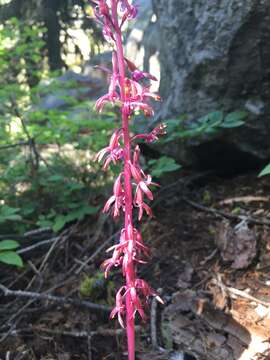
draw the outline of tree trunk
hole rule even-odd
[[[21,11],[23,2],[23,0],[14,0],[9,3],[5,5],[0,6],[0,23],[2,23],[12,17],[18,17],[18,19],[21,15]]]
[[[55,70],[60,69],[65,65],[61,57],[60,29],[61,30],[59,21],[58,12],[60,10],[61,0],[44,0],[44,20],[47,31],[46,41],[48,52],[49,63],[51,70]]]

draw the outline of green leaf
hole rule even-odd
[[[56,218],[52,228],[54,232],[57,232],[61,230],[65,225],[68,221],[69,220],[65,217],[67,216],[60,215],[59,214]]]
[[[260,177],[265,176],[270,174],[270,163],[259,173],[258,177]]]
[[[212,112],[208,114],[209,124],[209,125],[214,126],[218,126],[222,121],[224,117],[224,115],[223,111],[214,111],[216,112]]]
[[[18,242],[13,240],[2,240],[4,241],[0,241],[0,251],[7,250],[12,250],[18,248],[20,246]]]
[[[225,128],[233,128],[241,126],[245,124],[245,122],[243,121],[239,121],[235,122],[229,122],[225,123],[225,122],[220,125],[220,127]]]
[[[236,111],[230,113],[225,117],[224,121],[220,126],[223,128],[233,128],[241,126],[246,123],[244,121],[248,115],[248,113],[244,111]]]
[[[13,221],[18,221],[22,220],[22,217],[20,215],[16,214],[12,215],[9,215],[5,217],[7,221],[8,220]]]
[[[3,251],[5,252],[0,252],[0,262],[2,262],[6,264],[15,266],[20,267],[24,266],[23,265],[23,263],[22,259],[16,252],[12,251]]]
[[[63,181],[64,179],[65,178],[61,175],[55,174],[57,175],[53,175],[48,178],[48,181],[54,182]]]
[[[21,210],[18,208],[13,208],[6,205],[4,205],[1,207],[1,211],[2,215],[7,216],[15,214],[19,211]]]
[[[181,168],[182,166],[176,163],[174,159],[166,156],[163,156],[157,160],[152,160],[150,166],[151,164],[151,171],[152,175],[158,177],[162,175],[163,173],[175,171]]]

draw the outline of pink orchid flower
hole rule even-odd
[[[118,242],[107,250],[112,253],[111,257],[102,263],[106,278],[112,268],[121,266],[123,275],[126,283],[116,292],[116,304],[111,313],[111,318],[117,317],[121,326],[126,328],[128,344],[128,360],[135,360],[135,317],[137,313],[146,321],[146,310],[149,297],[154,296],[158,301],[162,301],[156,292],[143,280],[138,278],[137,273],[138,266],[145,263],[145,258],[149,257],[150,253],[149,248],[144,244],[141,234],[133,225],[134,209],[138,208],[138,219],[141,220],[144,212],[149,216],[153,216],[151,208],[146,202],[153,200],[154,195],[150,187],[159,185],[152,181],[152,177],[144,172],[140,163],[140,149],[137,144],[133,150],[134,140],[142,140],[149,142],[157,141],[160,136],[165,135],[165,125],[161,124],[155,128],[148,134],[138,134],[131,137],[129,129],[129,124],[132,114],[139,110],[147,117],[154,115],[154,111],[151,104],[153,100],[160,101],[159,95],[152,93],[149,84],[143,84],[157,79],[152,75],[138,69],[134,63],[124,57],[124,53],[121,33],[123,26],[126,22],[135,18],[138,10],[132,0],[93,0],[96,6],[94,11],[98,23],[102,25],[104,38],[113,46],[112,57],[112,70],[100,67],[109,75],[109,92],[96,101],[96,111],[101,112],[107,103],[120,106],[122,122],[121,129],[116,130],[111,137],[109,145],[97,153],[96,160],[103,163],[103,169],[107,170],[111,163],[123,162],[123,168],[114,183],[113,194],[107,201],[102,212],[107,212],[111,210],[114,218],[124,215],[124,225]]]
[[[110,141],[109,146],[106,147],[98,152],[95,158],[98,162],[102,161],[105,156],[105,159],[103,163],[103,169],[106,170],[108,169],[109,165],[112,161],[114,165],[115,165],[117,161],[121,160],[123,157],[123,149],[120,144],[120,139],[122,138],[123,134],[123,133],[122,129],[117,129],[113,134]]]

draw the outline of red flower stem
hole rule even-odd
[[[125,64],[121,30],[119,26],[117,8],[117,0],[112,1],[112,20],[114,24],[115,32],[116,49],[118,62],[119,78],[122,106],[121,112],[122,114],[122,123],[124,142],[124,182],[125,204],[125,236],[127,237],[129,233],[128,229],[131,227],[133,230],[132,217],[133,201],[132,192],[131,173],[129,164],[131,159],[131,144],[129,132],[129,120],[124,105],[126,100],[125,87]],[[135,360],[135,343],[134,310],[130,292],[129,290],[134,286],[135,278],[134,265],[131,253],[128,256],[128,262],[126,274],[126,285],[127,289],[126,298],[126,327],[128,343],[128,360]],[[126,238],[126,240],[131,240]]]

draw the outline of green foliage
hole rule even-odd
[[[259,174],[258,176],[261,177],[265,176],[270,174],[270,164],[267,165],[267,166],[263,168],[263,169]]]
[[[248,113],[244,111],[237,111],[229,113],[226,115],[224,115],[223,111],[214,111],[200,118],[196,121],[189,121],[186,116],[182,116],[177,119],[170,119],[166,121],[168,135],[162,139],[162,142],[168,143],[176,139],[180,139],[185,140],[202,136],[207,135],[215,134],[223,129],[228,129],[238,127],[243,125],[248,115]]]
[[[4,241],[0,241],[0,262],[4,263],[5,264],[12,265],[17,267],[21,267],[23,266],[23,262],[21,258],[16,252],[15,250],[19,247],[19,245],[16,241],[12,240],[2,240]]]
[[[16,19],[12,19],[0,28],[0,205],[0,233],[21,233],[36,226],[49,226],[56,232],[62,230],[65,225],[71,222],[81,220],[87,216],[93,216],[98,212],[97,199],[104,193],[104,189],[112,178],[112,172],[100,174],[100,165],[93,161],[95,152],[106,145],[110,134],[115,126],[116,114],[109,110],[99,117],[93,109],[93,102],[87,100],[86,90],[73,81],[63,81],[58,78],[59,74],[49,73],[43,61],[43,51],[44,43],[42,39],[45,31],[41,26],[24,24]],[[49,95],[61,106],[44,106]],[[79,94],[76,99],[73,95],[75,90]]]
[[[5,223],[7,221],[19,221],[23,218],[17,213],[21,210],[18,208],[13,208],[6,205],[2,205],[1,207],[0,205],[0,224],[3,223]],[[0,249],[1,251],[1,247]]]
[[[156,159],[152,159],[147,162],[149,163],[147,163],[150,169],[152,175],[156,177],[159,177],[165,174],[166,173],[175,171],[180,169],[181,167],[181,165],[177,164],[174,159],[166,156],[161,156],[160,158]]]

